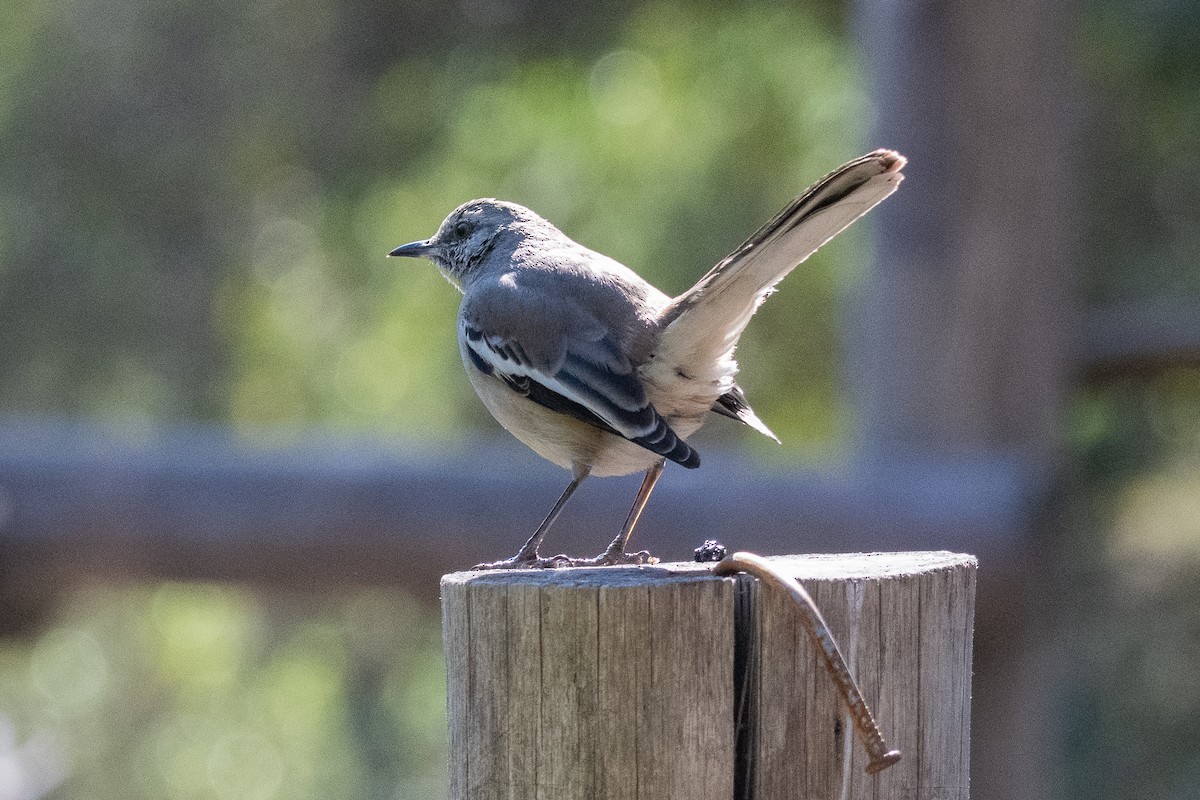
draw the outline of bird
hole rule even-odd
[[[845,163],[812,185],[678,297],[668,296],[621,263],[573,241],[552,224],[523,205],[489,198],[467,201],[449,214],[432,237],[395,247],[389,257],[426,257],[463,295],[457,317],[458,346],[469,382],[488,410],[502,426],[539,455],[572,473],[570,482],[539,526],[511,558],[476,565],[475,570],[654,564],[648,551],[627,552],[631,534],[667,461],[692,470],[700,465],[700,455],[687,441],[712,413],[733,419],[774,440],[776,436],[755,413],[737,382],[736,344],[757,309],[782,279],[817,249],[895,191],[903,179],[904,155],[882,148]],[[541,556],[542,541],[576,489],[589,476],[619,476],[641,472],[644,477],[623,526],[604,551],[595,557]]]

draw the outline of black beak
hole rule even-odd
[[[388,253],[388,257],[419,257],[426,256],[434,247],[429,240],[423,240],[402,245],[394,249]]]

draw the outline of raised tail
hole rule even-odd
[[[699,280],[696,285],[672,301],[661,315],[665,325],[647,378],[664,387],[678,383],[687,384],[664,392],[665,396],[690,398],[690,407],[676,409],[677,414],[701,414],[709,408],[739,420],[774,439],[775,435],[758,419],[733,380],[738,370],[732,351],[756,310],[774,287],[803,260],[894,191],[904,177],[905,157],[892,150],[876,150],[834,170],[808,189]],[[728,395],[737,403],[720,402]]]
[[[901,154],[888,150],[877,150],[840,166],[804,192],[697,282],[691,289],[674,299],[663,315],[665,326],[656,358],[665,364],[686,365],[687,369],[712,372],[691,376],[702,381],[711,381],[721,395],[734,386],[733,348],[756,310],[775,285],[816,250],[896,190],[903,177],[900,171],[907,161]]]

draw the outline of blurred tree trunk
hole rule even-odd
[[[1057,461],[1061,443],[1061,412],[1071,376],[1075,331],[1076,182],[1072,155],[1077,136],[1072,47],[1075,6],[1039,0],[967,2],[903,0],[884,4],[864,3],[858,9],[859,38],[873,83],[875,145],[897,148],[909,157],[908,180],[897,199],[880,207],[877,257],[860,313],[852,368],[867,450],[1014,451],[1043,465]]]
[[[1040,511],[1052,514],[1054,479],[1063,461],[1063,410],[1076,368],[1078,213],[1077,105],[1074,44],[1076,4],[1036,0],[961,2],[946,0],[895,0],[857,5],[856,30],[872,83],[874,119],[872,145],[897,148],[911,159],[904,188],[875,218],[879,233],[873,269],[851,323],[850,379],[860,416],[861,450],[867,461],[969,456],[967,464],[1013,461],[1050,504]],[[1047,525],[1029,519],[1011,581],[996,580],[995,565],[981,562],[980,603],[1001,605],[1008,624],[977,636],[972,786],[975,800],[1021,800],[1051,796],[1053,741],[1059,733],[1049,696],[1055,644],[1033,620],[1045,622],[1046,560],[1035,555],[1049,540]]]

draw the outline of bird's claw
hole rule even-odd
[[[573,559],[563,554],[547,557],[540,557],[535,553],[528,557],[519,553],[511,558],[493,562],[486,562],[474,565],[470,570],[479,571],[513,569],[551,569],[572,566]]]
[[[658,559],[645,550],[633,553],[621,552],[606,552],[592,558],[570,559],[570,566],[584,567],[627,565],[646,565],[658,563]]]
[[[498,561],[481,563],[471,567],[472,571],[502,570],[509,569],[555,569],[569,567],[589,567],[627,565],[646,565],[658,563],[658,559],[645,550],[633,553],[619,552],[606,552],[592,558],[572,558],[563,554],[547,557],[541,557],[536,554],[526,556],[520,553],[510,558]]]

